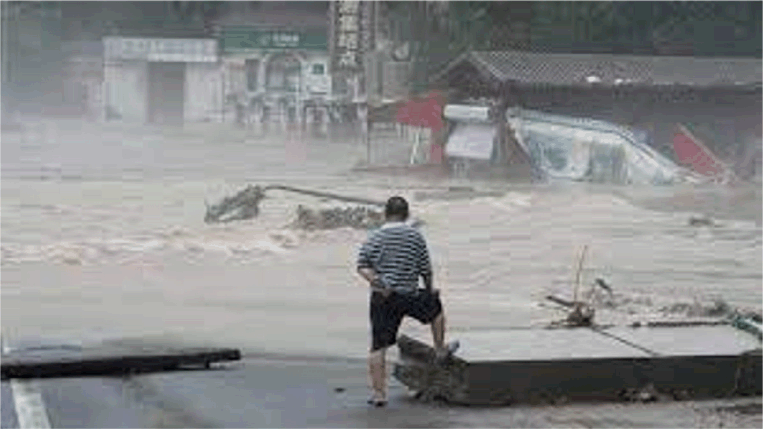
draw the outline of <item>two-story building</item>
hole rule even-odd
[[[289,124],[302,124],[306,122],[322,123],[325,130],[329,102],[332,96],[332,81],[329,70],[328,21],[326,5],[319,2],[263,2],[255,5],[248,2],[232,2],[228,11],[215,20],[218,33],[225,92],[225,122],[237,121],[250,124],[259,131],[264,131],[273,126],[283,129]]]

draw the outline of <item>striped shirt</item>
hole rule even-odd
[[[360,250],[357,262],[358,268],[371,268],[378,274],[385,285],[399,292],[414,292],[418,287],[419,276],[431,275],[432,271],[428,250],[424,237],[418,230],[407,224],[400,222],[391,222],[386,224],[372,234]]]

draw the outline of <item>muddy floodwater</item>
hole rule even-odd
[[[353,270],[356,252],[368,231],[345,229],[306,232],[288,228],[298,205],[332,205],[312,197],[273,191],[263,203],[260,218],[221,225],[204,224],[205,200],[212,202],[252,184],[280,183],[382,200],[396,193],[410,198],[413,215],[422,219],[434,264],[436,284],[443,292],[451,335],[458,336],[475,330],[542,326],[563,316],[543,300],[550,293],[571,291],[575,256],[585,244],[589,249],[582,280],[585,292],[596,277],[605,278],[615,292],[597,311],[597,320],[620,323],[666,317],[679,318],[709,314],[721,300],[728,306],[760,311],[762,296],[760,185],[751,185],[734,191],[688,187],[634,188],[563,184],[527,185],[485,182],[426,181],[349,172],[364,150],[351,142],[287,138],[253,139],[219,125],[188,126],[185,130],[47,123],[2,136],[2,333],[5,338],[37,336],[87,339],[168,336],[190,342],[236,346],[246,351],[364,357],[368,345],[367,291]],[[502,196],[447,198],[447,188],[454,185],[502,191]],[[710,215],[715,226],[689,226],[691,215]],[[403,328],[414,335],[428,330],[409,321]]]

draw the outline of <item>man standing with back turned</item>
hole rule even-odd
[[[386,372],[385,357],[387,348],[396,343],[398,329],[405,316],[413,317],[423,324],[431,324],[437,359],[444,359],[458,348],[458,342],[444,344],[445,323],[439,291],[433,289],[431,263],[425,239],[419,231],[406,223],[409,213],[408,203],[402,197],[394,196],[387,201],[385,209],[385,223],[379,230],[374,232],[360,250],[357,266],[359,274],[368,281],[371,289],[370,306],[370,316],[372,335],[372,343],[369,358],[369,371],[374,395],[367,401],[374,406],[386,406]],[[419,289],[419,277],[423,278],[425,289]]]

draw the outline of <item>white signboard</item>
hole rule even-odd
[[[217,62],[217,41],[213,39],[160,39],[138,38],[107,37],[103,39],[105,59],[132,60],[140,60],[158,62]]]
[[[308,87],[307,89],[309,93],[324,94],[329,94],[331,86],[330,78],[327,76],[322,76],[308,79]]]
[[[489,113],[490,109],[489,107],[479,106],[457,105],[446,105],[443,114],[446,119],[457,121],[470,121],[485,122],[490,119]]]
[[[482,124],[466,123],[459,124],[449,137],[445,148],[446,156],[457,158],[466,158],[480,160],[490,160],[492,157],[494,143],[497,133],[496,127],[491,124]]]

